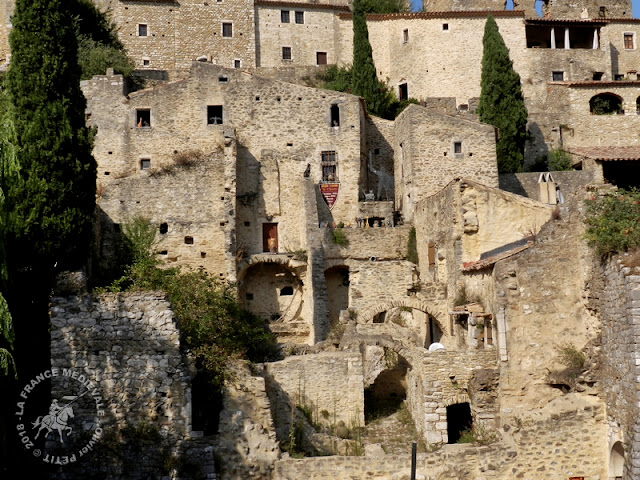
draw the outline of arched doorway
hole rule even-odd
[[[365,388],[364,394],[365,416],[365,424],[373,420],[384,417],[388,417],[398,411],[406,398],[406,375],[409,368],[409,364],[404,357],[386,347],[385,346],[384,351],[383,361],[386,368],[379,373],[375,380],[369,387]]]
[[[348,309],[349,305],[349,268],[346,266],[335,266],[325,270],[325,279],[327,287],[327,293],[329,314],[330,326],[338,323],[340,311]]]
[[[469,402],[464,402],[450,405],[446,407],[447,413],[447,422],[448,444],[457,444],[464,432],[469,430],[473,427],[473,422]]]
[[[617,441],[613,446],[611,450],[609,464],[609,480],[622,480],[623,476],[624,468],[624,448],[621,442]]]
[[[622,98],[617,95],[610,93],[602,93],[592,97],[589,102],[590,112],[595,115],[603,115],[624,114]]]

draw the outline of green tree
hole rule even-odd
[[[478,108],[479,117],[482,122],[495,126],[498,130],[498,141],[496,147],[498,168],[501,173],[521,172],[524,161],[524,150],[527,137],[527,112],[522,94],[520,76],[513,68],[513,64],[509,57],[509,52],[499,32],[498,26],[492,16],[488,16],[485,26],[483,41],[483,50],[481,84],[481,92]]]
[[[80,69],[77,59],[77,41],[73,15],[65,0],[17,0],[10,39],[12,59],[6,80],[6,87],[11,107],[11,120],[15,131],[14,146],[16,152],[17,172],[4,182],[6,209],[8,213],[8,235],[9,263],[18,269],[38,266],[51,271],[56,264],[59,268],[79,267],[87,255],[95,204],[96,164],[92,154],[92,133],[85,125],[84,111],[87,103],[80,89]]]

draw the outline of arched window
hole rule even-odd
[[[624,112],[622,105],[622,98],[612,93],[602,93],[592,97],[589,102],[590,112],[595,115],[602,115],[623,114]]]
[[[609,467],[609,478],[616,480],[621,480],[623,476],[624,466],[624,450],[623,446],[621,442],[616,442],[611,449]]]

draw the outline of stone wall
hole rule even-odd
[[[395,139],[394,122],[369,115],[366,119],[366,149],[367,159],[366,180],[363,186],[366,193],[374,193],[374,199],[378,201],[387,201],[395,199],[394,190],[394,151]]]
[[[640,473],[640,460],[638,456],[640,445],[638,396],[640,390],[638,385],[640,357],[638,353],[638,325],[640,321],[640,278],[638,267],[626,266],[630,262],[623,255],[611,259],[602,265],[605,283],[600,298],[595,299],[600,305],[600,316],[602,320],[602,340],[600,375],[607,405],[607,413],[610,424],[619,426],[619,434],[615,435],[617,428],[612,429],[608,449],[609,453],[617,441],[622,442],[624,453],[624,480],[636,479]]]
[[[498,177],[495,147],[495,129],[491,126],[442,114],[416,105],[409,105],[396,120],[395,167],[395,183],[396,209],[400,211],[406,220],[412,220],[414,213],[414,206],[423,199],[438,192],[455,178],[471,178],[490,187],[498,187]]]
[[[552,18],[566,18],[570,19],[591,18],[607,17],[615,18],[632,17],[631,0],[613,0],[606,3],[604,14],[600,15],[600,10],[603,5],[601,2],[592,0],[582,0],[578,2],[566,0],[555,0],[545,2],[543,9],[543,13],[548,12]]]
[[[541,173],[539,172],[526,172],[528,173],[500,174],[499,179],[500,189],[536,200],[540,201],[540,188],[538,183]],[[587,185],[595,183],[594,172],[589,170],[581,171],[551,172],[553,179],[563,196],[567,197],[572,196],[580,191]]]
[[[322,353],[288,357],[284,360],[265,364],[264,376],[271,405],[272,416],[280,442],[288,438],[292,416],[298,406],[310,408],[314,422],[327,426],[342,421],[348,426],[355,422],[364,426],[364,387],[362,357],[359,352],[326,352]],[[323,409],[329,413],[328,418],[322,414]]]
[[[335,5],[307,3],[297,3],[293,6],[286,3],[282,3],[266,1],[258,1],[256,7],[256,24],[257,36],[256,47],[257,67],[271,67],[307,65],[318,65],[318,53],[324,54],[324,63],[329,64],[337,64],[342,55],[340,48],[337,12],[348,11],[347,5]],[[290,59],[283,59],[283,47],[290,47]],[[288,22],[282,22],[281,12],[288,12]],[[297,23],[300,19],[302,14],[302,23]]]

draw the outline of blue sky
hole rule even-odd
[[[640,0],[632,0],[633,12],[633,17],[636,18],[640,18]]]

